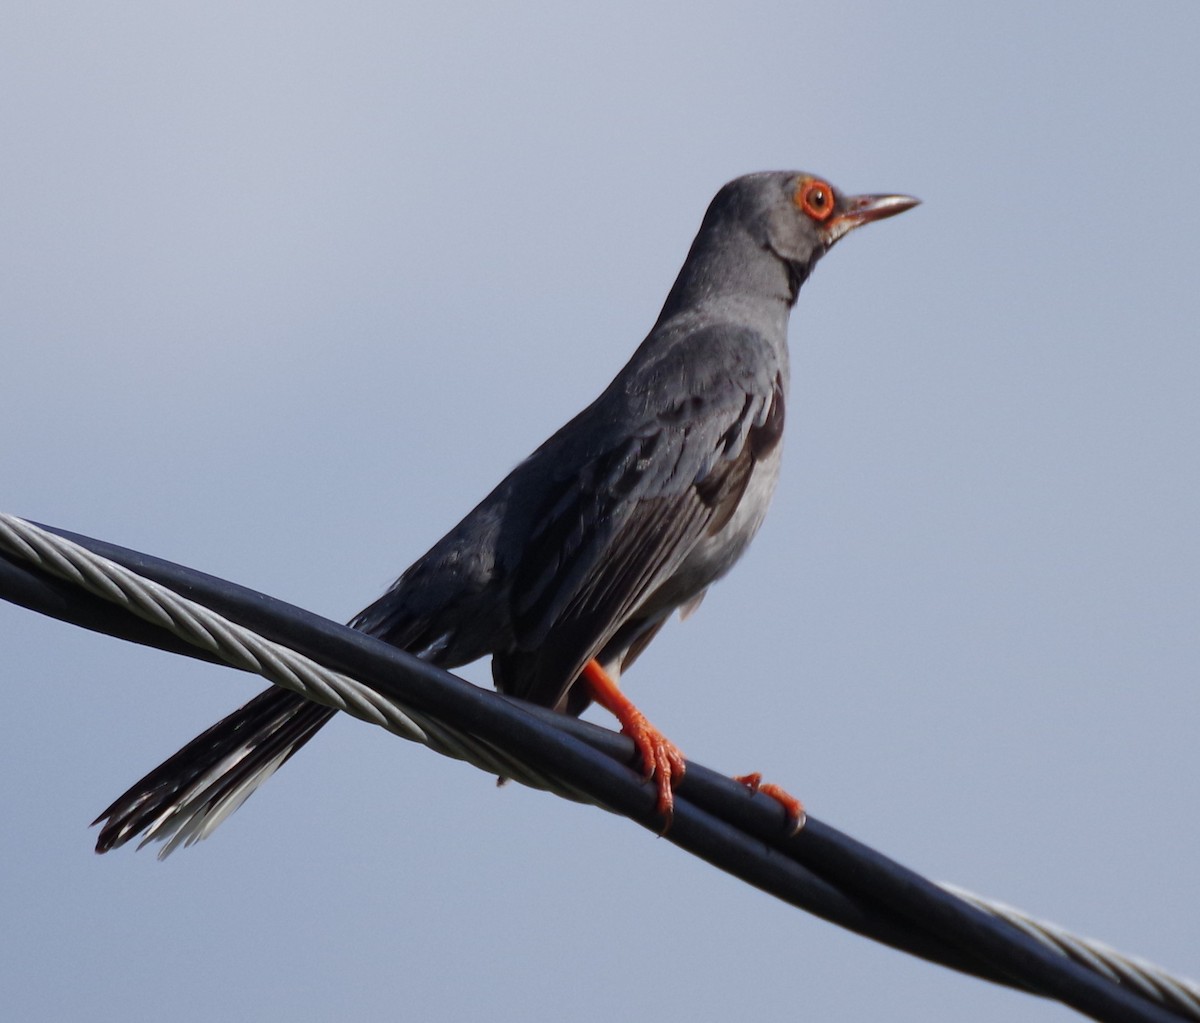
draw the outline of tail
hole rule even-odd
[[[144,832],[139,848],[151,841],[164,841],[159,858],[206,837],[333,717],[335,711],[309,701],[289,691],[273,686],[201,734],[119,796],[92,824],[104,822],[95,847],[99,854],[117,847]]]
[[[158,858],[205,838],[329,721],[336,712],[274,685],[201,734],[123,793],[92,824],[102,824],[95,850],[101,854],[144,834],[139,847],[155,840],[164,842]],[[350,627],[370,634],[434,663],[449,667],[481,656],[487,644],[453,646],[454,633],[444,623],[458,621],[454,600],[461,581],[451,573],[436,571],[444,558],[438,546],[400,577],[389,590],[349,622]],[[451,533],[447,541],[462,542],[458,533]]]

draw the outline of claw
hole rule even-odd
[[[762,782],[762,775],[758,771],[746,775],[736,776],[732,780],[747,786],[754,793],[760,793],[774,799],[782,805],[787,816],[789,836],[798,833],[805,825],[807,818],[806,812],[801,801],[776,784]]]
[[[657,791],[656,809],[665,822],[660,834],[665,834],[671,825],[673,817],[673,790],[683,778],[686,767],[686,759],[678,748],[650,723],[643,713],[622,693],[617,685],[593,658],[585,666],[582,676],[592,692],[593,698],[613,714],[621,724],[621,731],[631,739],[641,758],[644,778],[655,782]]]
[[[648,721],[641,712],[638,711],[627,720],[622,722],[622,733],[630,737],[638,750],[642,761],[643,773],[647,780],[655,780],[657,788],[656,811],[665,818],[664,833],[670,826],[673,816],[673,788],[683,778],[687,763],[680,750]]]

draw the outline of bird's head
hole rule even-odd
[[[849,196],[834,188],[827,180],[803,171],[754,173],[728,182],[712,200],[692,250],[663,312],[665,317],[692,303],[711,301],[719,295],[759,295],[793,304],[800,288],[818,259],[841,238],[857,227],[901,213],[919,204],[919,199],[904,195],[878,194]]]

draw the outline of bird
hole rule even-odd
[[[713,198],[654,326],[601,394],[511,471],[486,497],[349,624],[449,671],[490,655],[493,681],[498,691],[574,716],[595,702],[613,714],[640,754],[642,770],[666,828],[686,762],[678,747],[649,722],[621,688],[622,677],[675,611],[687,616],[740,558],[763,522],[779,473],[789,379],[788,322],[800,291],[819,259],[849,231],[915,207],[920,200],[899,194],[845,195],[822,177],[798,170],[746,174],[725,184]],[[107,852],[137,836],[166,842],[162,855],[206,837],[337,713],[274,685],[202,733],[118,797],[98,818],[97,852]],[[802,819],[801,803],[776,786],[760,786],[781,802],[795,823]],[[758,790],[757,774],[738,779]]]

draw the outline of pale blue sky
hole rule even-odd
[[[850,191],[908,191],[925,205],[844,241],[807,283],[792,322],[793,375],[783,478],[771,516],[747,559],[688,622],[669,627],[626,679],[630,693],[691,757],[734,773],[758,768],[804,797],[814,814],[934,877],[956,882],[1197,976],[1199,518],[1200,10],[1195,4],[623,4],[238,4],[219,1],[190,10],[150,3],[24,5],[0,15],[1,508],[191,564],[342,619],[370,600],[534,446],[603,387],[650,326],[715,188],[742,171],[803,167]],[[0,814],[0,1017],[28,1020],[624,1019],[1069,1020],[1069,1011],[949,974],[809,919],[611,816],[510,786],[349,720],[332,725],[209,841],[160,864],[149,850],[94,857],[87,822],[128,784],[258,688],[247,676],[128,646],[0,605]]]

